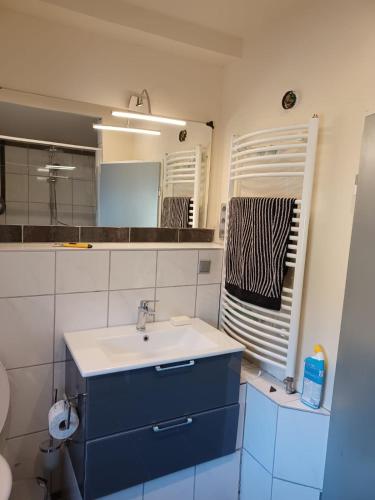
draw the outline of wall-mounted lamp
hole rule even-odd
[[[135,106],[138,107],[144,106],[145,102],[147,103],[148,113],[129,111],[112,111],[112,115],[116,117],[132,119],[153,122],[181,126],[186,126],[186,121],[184,120],[166,117],[152,114],[150,97],[147,89],[143,89],[141,93],[135,96],[131,96],[129,104],[129,109],[131,109],[131,104],[135,102]]]

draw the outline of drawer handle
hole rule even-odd
[[[194,360],[190,360],[189,362],[181,364],[169,366],[160,366],[162,365],[155,366],[155,370],[159,372],[164,371],[182,368],[194,366],[195,362]]]
[[[153,426],[153,431],[156,432],[161,432],[177,428],[186,426],[192,424],[193,419],[190,417],[188,417],[185,422],[180,423],[171,425],[170,426],[162,427],[162,428],[157,425]]]

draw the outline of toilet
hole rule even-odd
[[[0,435],[3,430],[9,409],[10,397],[10,389],[8,377],[5,369],[1,362],[0,363]],[[5,459],[1,454],[1,448],[0,450],[0,500],[7,500],[9,499],[12,487],[12,476],[10,467]]]

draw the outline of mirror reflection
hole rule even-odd
[[[100,116],[81,115],[5,102],[0,103],[0,224],[62,225],[136,227],[206,227],[212,128],[203,123],[185,121],[178,125],[172,124],[150,123],[145,120],[135,120],[120,116],[108,110]],[[137,132],[129,132],[133,127]],[[151,135],[150,131],[159,132]]]

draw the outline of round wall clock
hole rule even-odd
[[[290,109],[291,109],[295,106],[297,101],[297,97],[296,93],[292,90],[288,90],[284,95],[282,99],[282,107],[287,110]]]

